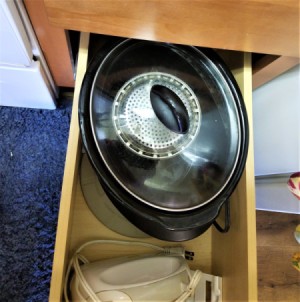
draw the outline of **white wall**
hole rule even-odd
[[[253,94],[254,153],[255,157],[255,175],[287,174],[280,181],[280,185],[277,179],[270,179],[268,183],[259,181],[257,182],[256,193],[256,198],[257,208],[260,209],[285,212],[300,213],[300,202],[290,193],[286,187],[286,182],[290,173],[300,171],[300,67],[299,65],[255,90]]]
[[[283,173],[295,172],[300,170],[300,73],[299,65],[294,68],[264,85],[254,91],[253,96],[254,149],[255,155],[255,174],[259,175]]]
[[[256,179],[256,201],[257,205],[256,208],[260,210],[267,210],[271,211],[280,212],[300,214],[300,202],[287,188],[287,182],[290,176],[284,175],[280,177]]]

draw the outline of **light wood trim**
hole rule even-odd
[[[270,57],[266,56],[256,63],[256,66],[257,70],[253,70],[253,90],[272,80],[273,79],[283,73],[294,67],[300,63],[300,59],[299,58],[291,57],[284,57],[284,56],[272,58],[270,63]]]
[[[240,86],[242,87],[247,111],[249,127],[249,144],[247,161],[243,179],[237,193],[241,195],[238,202],[246,202],[246,227],[247,257],[246,259],[247,263],[248,293],[249,301],[257,301],[257,261],[256,238],[256,213],[255,190],[254,156],[253,126],[252,94],[253,87],[252,82],[252,75],[251,58],[250,54],[244,54],[244,70],[242,75],[242,79],[239,79]]]
[[[299,0],[294,0],[226,0],[188,0],[133,0],[129,1],[119,0],[66,0],[62,1],[52,0],[44,0],[50,22],[54,25],[68,29],[149,40],[153,40],[225,49],[299,57]]]
[[[53,26],[49,23],[46,12],[44,2],[43,0],[24,0],[25,7],[29,16],[41,48],[45,57],[54,80],[57,86],[68,87],[74,87],[75,82],[74,77],[72,59],[69,47],[68,39],[65,30]]]
[[[87,64],[89,36],[87,33],[81,33],[80,43],[76,84],[74,94],[73,106],[71,123],[68,144],[65,167],[58,220],[57,231],[53,264],[49,301],[53,302],[57,301],[61,301],[64,279],[65,270],[67,263],[67,258],[70,240],[69,236],[71,229],[71,221],[74,197],[76,190],[78,170],[79,155],[80,153],[78,115],[78,103],[81,85],[85,72]]]
[[[213,273],[223,275],[223,301],[257,301],[257,274],[256,235],[255,198],[254,165],[254,160],[252,122],[252,87],[251,82],[252,74],[250,54],[236,54],[234,63],[233,72],[238,82],[244,97],[245,104],[247,109],[250,133],[248,155],[245,170],[239,183],[234,193],[231,198],[231,230],[226,234],[221,234],[213,230],[212,246],[213,254]]]

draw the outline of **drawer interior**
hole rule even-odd
[[[250,140],[247,163],[242,177],[231,199],[231,227],[229,233],[221,234],[213,227],[209,228],[205,233],[194,239],[181,243],[186,249],[195,253],[194,261],[188,261],[191,269],[199,269],[206,273],[211,273],[223,277],[223,301],[255,301],[257,296],[255,218],[254,179],[252,131],[252,114],[251,109],[252,105],[251,68],[250,54],[246,54],[237,52],[219,51],[219,53],[231,69],[240,86],[247,109],[250,129]],[[60,301],[62,294],[66,266],[70,257],[77,247],[89,240],[102,239],[139,240],[163,246],[178,245],[178,243],[171,243],[152,238],[138,239],[125,237],[110,230],[99,221],[89,209],[84,199],[79,179],[79,173],[82,151],[78,122],[78,115],[77,108],[81,84],[87,64],[89,53],[89,34],[81,34],[81,38],[72,116],[62,193],[57,232],[49,301]],[[103,259],[124,255],[148,252],[145,248],[111,246],[107,245],[88,248],[84,253],[89,260]],[[222,225],[222,212],[218,220]]]

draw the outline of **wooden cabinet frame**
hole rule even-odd
[[[174,1],[168,0],[109,0],[66,0],[62,1],[52,0],[31,1],[27,0],[25,2],[28,8],[40,6],[44,15],[43,1],[49,21],[52,25],[66,29],[109,35],[193,45],[219,49],[225,49],[255,53],[267,54],[254,66],[253,85],[254,89],[269,81],[273,78],[286,71],[299,63],[300,51],[300,8],[298,0],[229,0],[200,0],[178,0]],[[39,14],[33,14],[33,21],[41,19]],[[41,35],[42,42],[47,46],[48,39]],[[44,23],[44,30],[49,30],[49,25]],[[49,55],[54,52],[48,46]],[[58,76],[67,72],[62,70]],[[51,65],[59,70],[59,66]],[[50,37],[56,34],[52,34],[48,31]],[[60,29],[56,29],[59,35]]]

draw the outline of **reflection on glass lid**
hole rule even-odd
[[[95,141],[100,155],[107,168],[121,186],[140,201],[157,208],[170,211],[183,211],[197,208],[213,200],[223,189],[230,180],[239,155],[240,145],[240,123],[234,98],[228,85],[222,74],[204,54],[196,48],[159,43],[127,40],[116,47],[101,64],[95,77],[91,97],[90,108],[91,124]]]

